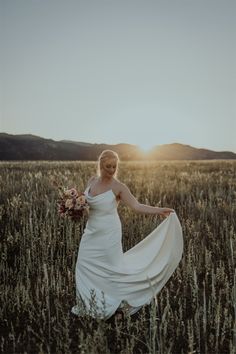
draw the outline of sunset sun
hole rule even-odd
[[[143,142],[144,143],[139,143],[139,147],[140,149],[143,153],[147,153],[151,151],[154,147],[154,145],[152,144],[147,143]]]

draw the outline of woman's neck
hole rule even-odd
[[[102,184],[108,184],[112,182],[113,178],[113,176],[111,177],[99,176],[98,179]]]

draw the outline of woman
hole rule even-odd
[[[182,256],[183,248],[182,228],[174,210],[169,208],[162,208],[140,204],[136,198],[132,195],[128,187],[116,178],[119,159],[117,153],[111,150],[104,150],[98,158],[98,175],[90,178],[85,191],[85,195],[90,206],[89,217],[80,244],[76,268],[76,293],[77,305],[72,308],[73,313],[80,316],[87,314],[95,318],[109,319],[118,309],[125,309],[127,315],[131,315],[138,311],[143,305],[149,304],[154,296],[161,290],[175,270]],[[160,215],[167,218],[139,243],[124,253],[122,249],[122,233],[120,220],[117,210],[117,205],[121,201],[138,213]]]

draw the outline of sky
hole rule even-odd
[[[69,140],[85,142],[114,144],[123,143],[135,144],[146,150],[156,145],[178,143],[201,147],[217,151],[236,151],[236,0],[0,0],[0,43],[1,47],[0,66],[0,131],[12,134],[32,134],[56,140]]]

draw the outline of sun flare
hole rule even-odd
[[[144,144],[139,144],[139,147],[141,151],[145,154],[149,153],[154,147],[154,145],[148,144],[142,143]]]

